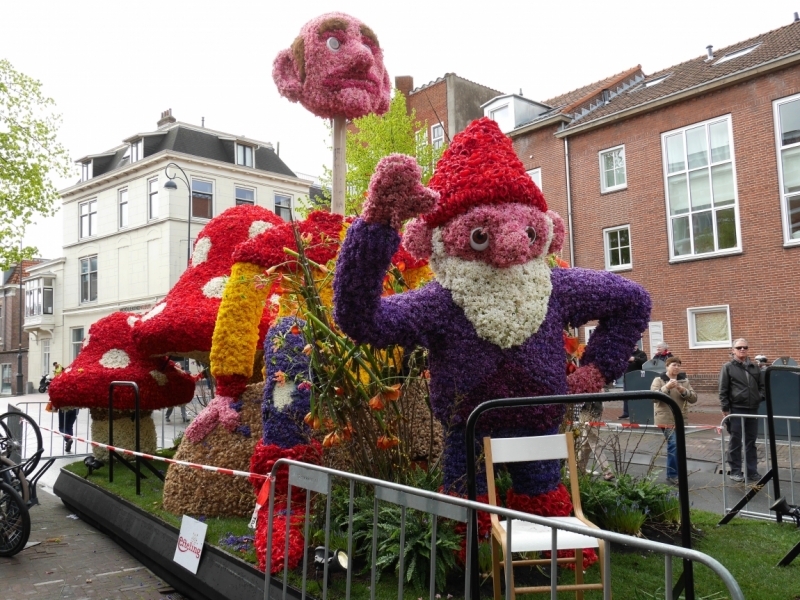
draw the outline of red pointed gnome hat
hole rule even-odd
[[[544,196],[528,174],[514,151],[511,140],[501,132],[496,122],[485,117],[474,121],[463,131],[456,135],[438,163],[434,174],[428,184],[429,188],[439,192],[440,198],[434,210],[421,218],[432,228],[439,227],[455,217],[478,205],[493,205],[512,202],[531,205],[546,213],[547,205]]]

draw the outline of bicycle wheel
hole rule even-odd
[[[25,547],[30,535],[31,523],[28,511],[23,501],[14,489],[4,482],[0,482],[0,556],[9,557],[18,553]]]
[[[30,475],[38,465],[43,447],[43,442],[40,430],[34,419],[26,414],[18,412],[8,412],[0,415],[0,454],[21,465],[25,475]]]

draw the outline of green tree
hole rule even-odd
[[[20,248],[20,242],[28,225],[33,223],[36,216],[53,216],[59,196],[51,176],[67,177],[72,169],[68,153],[56,140],[60,116],[53,113],[54,101],[43,95],[40,82],[16,71],[8,61],[3,59],[0,63],[0,269],[7,269],[12,264],[35,255],[38,250],[34,247]]]
[[[347,166],[345,211],[347,215],[360,214],[370,180],[380,159],[392,153],[400,153],[415,157],[422,170],[425,185],[433,174],[435,166],[444,151],[445,146],[435,149],[427,141],[428,122],[419,123],[416,119],[415,111],[407,112],[405,95],[395,89],[388,113],[381,116],[371,114],[353,121],[354,128],[348,128],[346,136],[346,162]],[[322,183],[329,207],[332,172],[327,167],[323,167]]]

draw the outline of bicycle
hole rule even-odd
[[[16,412],[9,412],[0,415],[0,556],[5,557],[13,556],[23,550],[30,536],[31,523],[29,509],[38,502],[36,491],[36,483],[53,463],[55,459],[48,459],[34,475],[44,451],[41,433],[37,423],[27,414]],[[34,448],[33,453],[28,455],[29,450]]]

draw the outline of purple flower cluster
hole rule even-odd
[[[244,437],[246,438],[250,438],[251,436],[251,429],[249,425],[242,425],[237,427],[235,431],[240,434]]]
[[[310,376],[309,367],[309,358],[302,352],[307,342],[302,332],[305,321],[292,317],[287,317],[279,320],[267,333],[264,343],[266,370],[266,382],[262,404],[263,432],[262,440],[265,445],[274,444],[284,449],[308,443],[310,431],[303,421],[304,416],[309,412],[311,387],[307,382]],[[291,403],[282,407],[276,407],[274,401],[275,390],[279,384],[275,376],[280,372],[284,374],[286,383],[283,385],[299,384],[291,393]],[[301,333],[291,333],[294,326],[300,329]]]
[[[240,552],[246,552],[254,548],[253,547],[254,537],[248,535],[236,536],[229,532],[219,539],[219,545],[222,547],[227,547],[228,549]]]
[[[387,265],[399,242],[398,234],[388,226],[357,221],[351,226],[341,250],[334,284],[335,320],[354,339],[380,348],[396,343],[410,350],[419,345],[429,349],[430,390],[432,410],[448,429],[445,447],[445,488],[462,490],[466,464],[463,428],[467,417],[478,404],[494,398],[564,395],[567,389],[562,331],[569,326],[579,326],[595,318],[600,322],[584,354],[584,364],[592,363],[608,382],[622,374],[631,350],[646,326],[650,311],[650,298],[640,286],[615,274],[579,269],[556,269],[551,273],[552,289],[546,318],[537,331],[521,344],[505,350],[478,336],[462,309],[453,302],[450,292],[435,281],[420,289],[381,299],[381,285]],[[554,433],[564,414],[562,404],[518,409],[500,409],[484,414],[478,424],[479,434],[526,436]],[[519,493],[536,494],[556,488],[559,478],[556,463],[533,463],[532,468],[517,470],[513,485]]]

